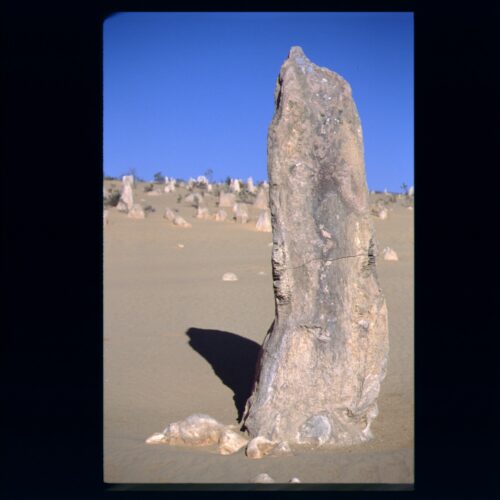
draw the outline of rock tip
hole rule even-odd
[[[296,45],[292,46],[289,52],[289,58],[295,56],[305,56],[305,55],[302,48],[300,46]]]

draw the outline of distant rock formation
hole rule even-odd
[[[272,230],[271,219],[269,210],[266,210],[262,211],[257,221],[256,226],[257,231],[264,232],[272,232]]]
[[[133,187],[134,179],[133,175],[127,175],[122,177],[122,181],[123,185],[120,199],[127,208],[127,210],[131,210],[134,203],[133,196]]]
[[[268,191],[265,187],[261,187],[258,192],[256,198],[254,202],[253,207],[259,209],[269,209]]]

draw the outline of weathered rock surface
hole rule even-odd
[[[144,210],[140,204],[133,204],[133,205],[129,210],[127,217],[135,219],[143,219],[145,218],[145,214]]]
[[[268,210],[264,210],[266,211],[261,212],[256,224],[256,230],[262,232],[272,232],[272,228],[270,212]]]
[[[162,433],[155,433],[146,440],[146,444],[163,444],[176,445],[205,446],[218,443],[224,429],[223,425],[208,415],[202,414],[193,414],[183,420],[169,424]]]
[[[225,455],[233,454],[238,451],[245,446],[248,442],[248,438],[237,432],[226,427],[221,434],[219,440],[219,450],[220,454]]]
[[[134,177],[131,175],[127,175],[122,177],[122,181],[123,185],[120,200],[127,206],[127,210],[131,210],[134,203],[133,198],[133,189]]]
[[[275,300],[275,318],[264,340],[259,357],[253,393],[247,402],[244,424],[251,437],[261,436],[269,440],[314,445],[350,445],[371,438],[370,426],[377,413],[377,400],[381,382],[385,377],[388,352],[387,310],[384,297],[379,287],[375,267],[375,241],[365,177],[361,125],[348,82],[335,73],[310,62],[299,47],[293,47],[281,69],[275,92],[275,113],[268,133],[268,170],[273,238],[272,262]]]
[[[246,455],[250,458],[255,459],[259,459],[271,453],[278,443],[270,440],[262,436],[257,436],[251,440],[248,444],[246,448]]]

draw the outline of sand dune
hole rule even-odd
[[[104,233],[104,476],[107,483],[248,483],[259,473],[266,472],[279,483],[287,483],[293,476],[306,483],[413,483],[413,213],[399,201],[388,204],[388,219],[374,219],[379,252],[388,245],[398,253],[399,261],[377,260],[377,270],[389,311],[390,352],[387,378],[383,382],[379,402],[379,415],[372,425],[374,439],[359,446],[333,450],[321,449],[284,458],[268,457],[258,460],[249,460],[242,450],[234,455],[221,456],[212,448],[187,448],[145,444],[144,439],[171,423],[194,413],[206,413],[225,424],[237,424],[248,394],[257,352],[274,316],[274,304],[271,270],[271,234],[256,231],[255,226],[260,210],[249,208],[251,221],[243,225],[230,220],[233,214],[225,222],[197,219],[195,208],[176,199],[188,192],[183,189],[158,196],[147,196],[141,182],[134,188],[134,201],[155,208],[144,220],[134,220],[110,207]],[[167,205],[192,224],[191,228],[176,227],[162,216]],[[222,281],[222,275],[228,272],[236,273],[238,281]],[[216,213],[215,196],[206,203],[211,213]],[[120,186],[119,181],[105,181],[105,187]],[[373,202],[384,195],[370,195]]]

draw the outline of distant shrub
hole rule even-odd
[[[157,172],[156,172],[153,177],[154,178],[154,182],[158,184],[163,184],[164,182],[164,176],[163,176],[161,171]]]
[[[154,186],[153,184],[149,184],[144,187],[144,192],[150,192],[154,190]]]
[[[150,205],[146,205],[143,210],[144,210],[145,213],[151,213],[156,211],[156,209]]]

